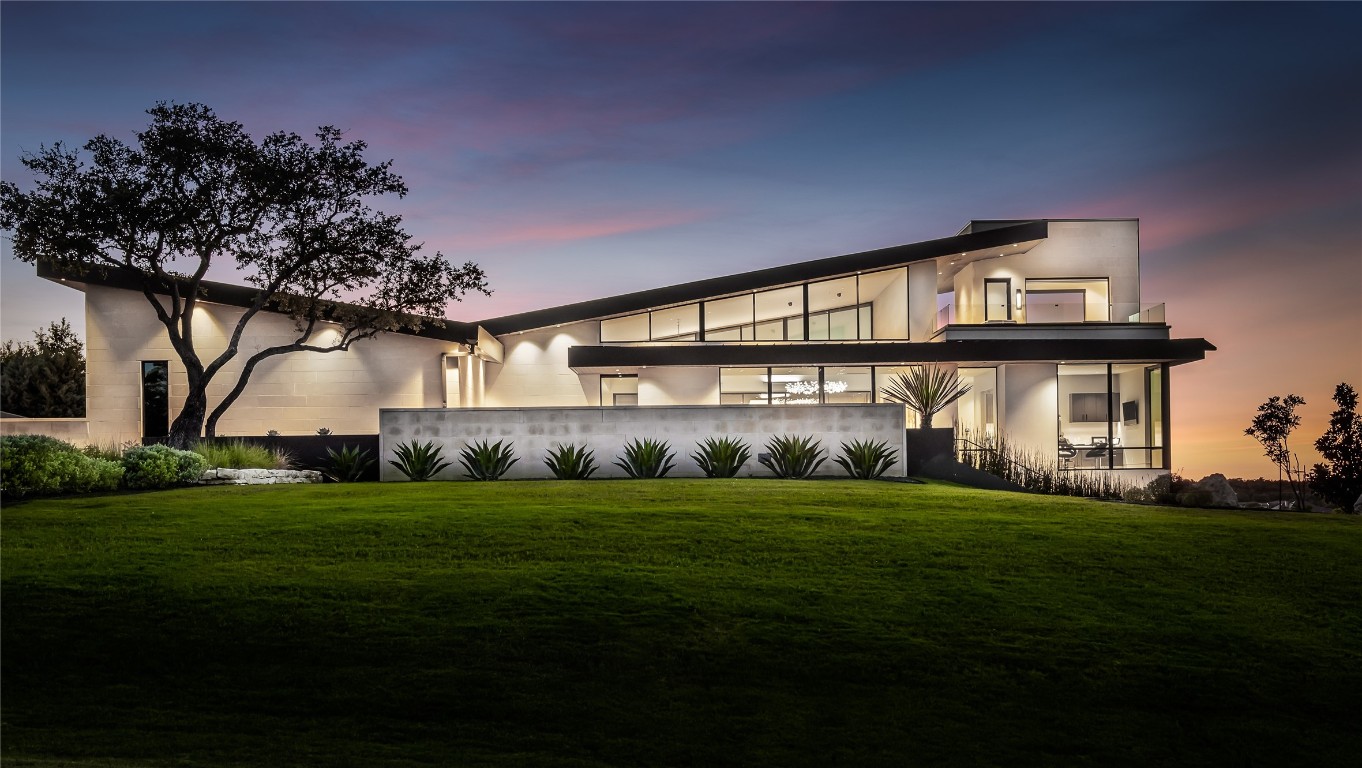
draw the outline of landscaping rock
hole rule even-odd
[[[1362,515],[1362,495],[1359,495],[1352,508],[1353,514],[1357,514]]]
[[[1218,507],[1238,507],[1237,495],[1223,474],[1216,473],[1203,478],[1197,485],[1197,489],[1206,492],[1209,496],[1209,506]]]
[[[321,472],[312,470],[223,469],[208,469],[199,481],[200,485],[243,485],[320,483],[324,480]]]

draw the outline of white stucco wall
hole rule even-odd
[[[715,367],[653,367],[639,370],[639,406],[690,405],[719,405],[719,369]]]
[[[1138,220],[1115,220],[1111,221],[1052,221],[1048,223],[1048,237],[1026,253],[976,261],[962,269],[955,278],[956,308],[956,323],[980,323],[984,322],[983,285],[985,278],[1007,278],[1012,280],[1011,291],[1025,290],[1025,280],[1044,278],[1108,278],[1109,299],[1114,308],[1111,313],[1111,320],[1121,321],[1137,310],[1140,301]],[[1013,320],[1025,323],[1025,313],[1013,307]]]
[[[576,345],[595,345],[600,343],[600,321],[588,321],[498,337],[505,346],[505,355],[503,364],[486,364],[485,389],[481,405],[489,407],[555,407],[595,405],[599,403],[599,377],[577,375],[567,365],[567,348]]]
[[[1058,444],[1057,366],[1053,364],[1009,364],[999,367],[1001,396],[999,402],[1001,430],[1013,443],[1026,446],[1047,457],[1054,455]]]
[[[481,440],[510,440],[519,459],[505,478],[510,479],[553,477],[542,459],[554,444],[585,443],[595,454],[598,478],[627,477],[625,472],[612,464],[628,442],[636,437],[667,440],[676,455],[670,477],[697,477],[704,476],[690,456],[699,441],[711,437],[730,436],[746,440],[753,456],[739,476],[770,476],[769,470],[757,463],[757,456],[772,435],[814,436],[830,455],[817,474],[845,477],[844,470],[831,460],[840,453],[841,442],[853,439],[884,440],[902,456],[905,438],[903,407],[891,404],[859,405],[759,406],[594,407],[541,409],[497,408],[465,409],[384,409],[380,415],[381,480],[406,480],[388,461],[395,458],[394,446],[410,441],[433,442],[442,447],[444,457],[454,463],[436,478],[460,481],[465,473],[457,458],[464,445]],[[888,475],[903,476],[905,467],[900,463],[889,469]]]
[[[349,351],[328,353],[297,352],[276,357],[258,365],[246,390],[218,424],[218,435],[260,435],[273,428],[284,434],[309,434],[324,426],[339,434],[374,433],[378,428],[379,407],[434,407],[442,404],[440,354],[455,351],[456,343],[398,334],[384,334],[374,339],[357,342]],[[170,411],[172,421],[183,405],[187,389],[185,371],[153,309],[141,294],[121,289],[86,286],[87,373],[87,406],[90,440],[118,442],[140,439],[140,361],[168,360],[170,375]],[[291,340],[295,335],[292,320],[278,314],[260,313],[248,325],[237,357],[220,371],[209,388],[210,411],[235,383],[245,358],[259,349]],[[196,346],[202,359],[208,361],[220,354],[242,309],[203,302],[195,311],[193,327]]]

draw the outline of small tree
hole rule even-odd
[[[1298,460],[1289,449],[1288,436],[1300,423],[1300,417],[1294,413],[1296,407],[1305,404],[1305,400],[1293,393],[1283,398],[1274,395],[1266,402],[1258,407],[1258,414],[1244,433],[1256,439],[1263,445],[1266,457],[1279,467],[1279,474],[1285,474],[1295,500],[1297,509],[1304,509],[1304,491],[1302,487],[1304,472]]]
[[[37,179],[34,191],[24,192],[10,182],[0,183],[0,227],[13,232],[14,256],[26,262],[48,261],[60,275],[93,269],[131,279],[147,299],[187,374],[184,406],[171,425],[168,443],[184,449],[203,433],[213,437],[217,421],[243,391],[258,364],[269,357],[299,351],[336,352],[385,331],[442,324],[445,304],[472,289],[487,292],[483,271],[472,263],[452,267],[441,254],[423,255],[401,226],[401,218],[371,209],[368,200],[387,195],[404,196],[408,188],[387,162],[372,165],[364,159],[365,142],[345,142],[336,127],[318,128],[315,146],[293,133],[277,132],[256,143],[240,123],[221,120],[205,105],[160,103],[148,111],[153,120],[132,145],[101,134],[83,145],[89,162],[59,143],[20,159]],[[193,335],[193,317],[209,267],[227,262],[240,270],[256,292],[229,331],[225,349],[202,350]],[[209,412],[209,384],[238,353],[246,326],[265,309],[285,313],[295,320],[296,334],[291,340],[250,353],[225,397]]]
[[[1331,505],[1340,507],[1346,512],[1351,512],[1362,493],[1362,419],[1357,410],[1359,395],[1348,383],[1339,383],[1332,398],[1338,407],[1331,415],[1328,429],[1314,444],[1326,462],[1314,464],[1309,481],[1311,489]]]
[[[47,328],[35,331],[35,343],[17,343],[7,340],[0,349],[0,410],[34,418],[78,418],[85,415],[85,393],[86,363],[82,343],[71,328],[67,320],[63,317],[60,322],[51,322]]]
[[[923,429],[932,429],[933,416],[969,392],[972,386],[963,383],[955,370],[932,365],[910,367],[907,373],[901,373],[891,377],[888,384],[880,390],[886,399],[906,405],[920,415]]]

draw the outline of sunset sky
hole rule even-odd
[[[1362,388],[1362,51],[1362,4],[860,4],[6,3],[0,6],[0,175],[25,187],[20,154],[60,140],[77,146],[100,132],[130,140],[156,101],[203,102],[256,135],[332,124],[369,143],[371,160],[392,159],[413,193],[384,203],[426,247],[484,266],[495,294],[450,306],[450,318],[476,319],[810,259],[953,235],[970,218],[1139,217],[1144,301],[1164,303],[1176,337],[1204,337],[1220,348],[1205,361],[1173,369],[1173,466],[1191,477],[1276,475],[1244,428],[1267,396],[1294,392],[1307,398],[1296,443],[1308,465],[1340,380]],[[3,245],[3,337],[29,339],[34,329],[63,316],[83,329],[82,294],[38,279]]]

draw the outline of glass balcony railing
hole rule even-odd
[[[1146,323],[1155,323],[1162,324],[1166,322],[1164,303],[1150,304],[1130,304],[1113,304],[1111,313],[1113,322]]]

